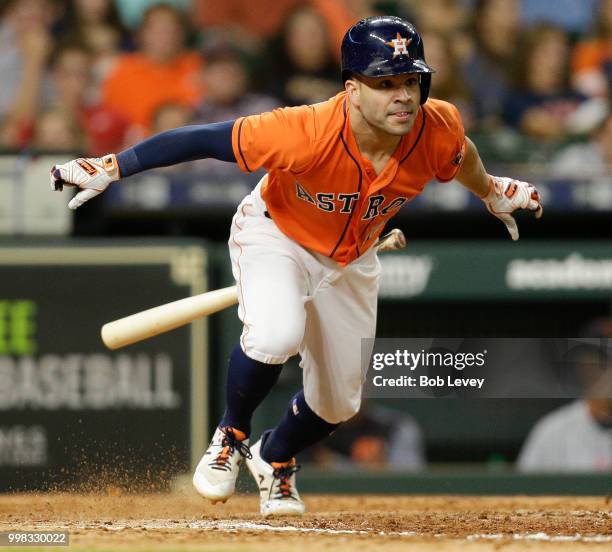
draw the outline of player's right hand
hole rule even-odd
[[[60,165],[53,166],[50,175],[51,189],[55,191],[62,191],[65,185],[77,187],[80,191],[69,201],[68,208],[76,209],[86,202],[104,191],[112,182],[120,179],[119,169],[116,157],[113,153],[100,158],[79,158]]]

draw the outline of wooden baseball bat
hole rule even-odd
[[[238,300],[236,286],[230,286],[154,307],[105,324],[101,330],[102,341],[109,349],[114,350],[144,340],[180,327],[200,318],[222,310],[235,304]],[[398,229],[394,229],[379,240],[376,246],[379,252],[405,248],[406,242],[403,233]]]
[[[180,327],[197,319],[215,313],[237,303],[237,290],[236,285],[216,290],[178,300],[145,310],[105,324],[101,330],[101,336],[104,343],[108,348],[114,350]]]

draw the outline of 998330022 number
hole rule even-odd
[[[0,532],[0,546],[55,546],[69,546],[69,533],[65,531],[17,531],[10,531]]]

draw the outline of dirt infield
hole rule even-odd
[[[253,495],[233,497],[227,504],[213,506],[191,493],[136,495],[120,495],[112,492],[104,495],[40,494],[0,495],[0,531],[33,529],[40,530],[62,529],[70,532],[70,550],[162,550],[285,551],[316,552],[320,550],[357,550],[365,552],[384,548],[385,552],[396,551],[470,551],[501,550],[510,552],[528,550],[612,550],[612,503],[604,498],[529,497],[387,496],[305,496],[309,513],[302,519],[265,521],[257,513],[257,500]]]

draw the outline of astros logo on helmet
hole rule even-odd
[[[411,39],[402,38],[398,31],[397,38],[385,43],[394,49],[393,56],[394,58],[399,55],[409,55],[408,48],[407,50],[408,45],[413,41]]]

